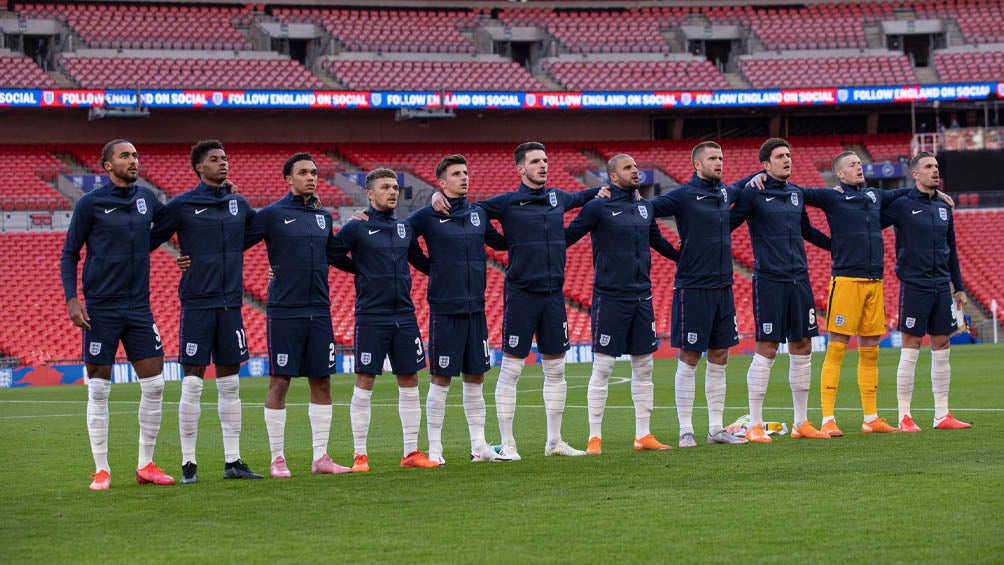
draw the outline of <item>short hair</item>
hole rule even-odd
[[[294,164],[299,161],[307,161],[314,162],[314,160],[310,153],[306,152],[301,152],[291,155],[284,163],[282,169],[283,178],[291,175]]]
[[[705,149],[717,149],[721,150],[721,146],[717,143],[713,141],[705,141],[698,144],[693,148],[692,153],[691,160],[691,164],[699,158],[703,153]]]
[[[831,163],[831,171],[836,175],[843,158],[853,155],[857,154],[853,151],[844,151],[835,156]]]
[[[192,169],[196,172],[197,176],[201,177],[195,167],[204,160],[209,151],[216,149],[225,150],[221,142],[217,140],[199,140],[191,149],[191,154],[190,158]]]
[[[109,161],[110,161],[115,145],[123,143],[132,144],[128,140],[122,139],[114,139],[116,140],[109,141],[103,148],[101,152],[99,167],[104,171],[104,164]]]
[[[621,160],[625,158],[631,158],[631,156],[626,154],[621,153],[614,156],[607,161],[606,168],[608,175],[613,175],[616,171],[617,163]]]
[[[926,151],[922,151],[914,155],[909,162],[909,167],[911,171],[915,170],[919,164],[920,160],[928,157],[936,159],[936,155],[930,152]]]
[[[758,158],[761,163],[770,161],[770,158],[774,150],[779,147],[784,147],[790,149],[790,144],[782,138],[768,138],[761,146],[758,153]]]
[[[450,166],[457,165],[467,165],[467,160],[462,154],[454,154],[445,157],[438,163],[435,172],[437,179],[444,179],[447,170]]]
[[[377,180],[383,178],[388,178],[397,180],[397,173],[389,168],[377,168],[368,173],[365,178],[365,190],[371,190],[373,183]]]
[[[517,165],[523,164],[527,153],[534,150],[538,150],[545,151],[545,146],[539,142],[526,142],[521,144],[515,149],[513,154],[515,163]]]

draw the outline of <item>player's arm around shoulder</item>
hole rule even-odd
[[[573,245],[588,233],[593,230],[597,223],[598,214],[603,208],[606,200],[592,200],[585,205],[565,230],[566,247]]]

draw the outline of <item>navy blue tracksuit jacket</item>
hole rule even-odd
[[[431,314],[468,314],[484,312],[485,304],[487,258],[484,248],[486,243],[494,249],[506,250],[505,238],[493,227],[486,212],[477,205],[468,203],[465,197],[447,199],[451,207],[448,215],[437,213],[429,205],[418,210],[407,219],[416,236],[425,238],[430,261],[427,297]]]
[[[500,221],[508,248],[509,262],[505,272],[506,284],[525,292],[546,293],[561,292],[564,283],[565,267],[565,239],[563,218],[565,211],[580,207],[594,198],[599,191],[598,187],[570,193],[554,188],[532,189],[521,183],[517,191],[499,195],[478,203],[488,214],[490,218]]]
[[[680,254],[662,235],[656,222],[652,204],[646,200],[635,200],[635,192],[611,185],[611,198],[592,200],[585,205],[579,214],[565,230],[566,242],[570,246],[592,231],[592,257],[594,268],[594,293],[617,299],[634,300],[651,298],[651,281],[650,277],[651,259],[650,246],[668,258],[676,261]]]
[[[763,191],[750,186],[744,187],[730,213],[730,226],[733,231],[745,221],[748,226],[754,253],[754,276],[767,280],[781,282],[793,282],[808,279],[808,267],[803,238],[824,249],[830,250],[830,238],[812,226],[805,210],[805,198],[803,189],[795,184],[768,176]]]
[[[158,219],[164,206],[149,188],[136,185],[121,187],[109,182],[85,195],[77,202],[65,240],[60,263],[60,272],[66,300],[77,297],[77,267],[80,260],[80,249],[86,245],[86,256],[82,277],[82,289],[88,309],[124,309],[149,308],[150,252],[151,224]]]
[[[896,273],[902,284],[926,290],[947,288],[950,281],[956,292],[965,290],[962,281],[956,245],[953,214],[950,208],[935,194],[929,196],[914,187],[906,196],[895,201],[883,211],[881,216],[883,228],[893,224],[896,235]]]
[[[330,306],[328,276],[329,265],[344,266],[335,253],[336,245],[332,231],[332,218],[328,212],[319,207],[315,196],[307,201],[291,192],[287,196],[259,210],[245,230],[244,247],[248,248],[265,240],[270,264],[275,276],[268,286],[267,315],[274,318],[297,318],[330,317]]]
[[[429,274],[429,262],[422,252],[415,238],[413,229],[407,221],[396,218],[391,211],[378,211],[371,206],[366,212],[370,220],[364,221],[350,221],[342,227],[335,238],[334,259],[338,268],[355,274],[354,284],[356,292],[355,315],[357,324],[386,325],[415,321],[413,304],[411,298],[411,277],[408,263],[412,264],[423,273]],[[347,261],[349,252],[352,256],[347,265],[337,263]]]
[[[162,214],[155,224],[151,236],[151,246],[155,248],[168,240],[177,231],[181,253],[191,257],[191,267],[183,273],[179,285],[179,292],[182,308],[199,309],[224,308],[241,308],[243,301],[243,258],[245,231],[256,213],[244,198],[221,187],[214,187],[201,183],[193,189],[174,198],[166,205]]]

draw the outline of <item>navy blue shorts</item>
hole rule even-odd
[[[617,357],[626,353],[632,355],[642,355],[654,352],[658,347],[654,311],[651,296],[646,300],[619,300],[594,293],[591,311],[593,346],[595,352]]]
[[[186,365],[207,366],[211,362],[222,365],[238,365],[249,358],[247,341],[240,308],[218,309],[181,309],[179,362]]]
[[[672,312],[671,345],[676,348],[703,352],[709,349],[726,349],[738,343],[738,331],[732,286],[709,289],[674,289]]]
[[[766,280],[755,276],[752,283],[753,310],[756,327],[756,341],[778,342],[795,342],[819,335],[813,292],[808,279],[792,282],[782,282]]]
[[[958,330],[959,322],[956,318],[952,307],[953,299],[949,288],[937,289],[919,289],[901,284],[900,288],[899,309],[899,331],[915,336],[934,335],[951,335]]]
[[[329,377],[335,370],[335,356],[332,324],[330,317],[298,318],[275,318],[267,317],[267,334],[271,376],[303,377]]]
[[[91,330],[83,329],[83,358],[86,363],[111,366],[114,362],[120,340],[130,362],[163,356],[163,344],[151,310],[147,308],[138,310],[129,309],[113,310],[94,309],[89,311]]]
[[[417,321],[399,325],[355,325],[355,354],[356,372],[375,375],[381,375],[384,360],[389,354],[393,375],[409,375],[425,368],[425,354]]]
[[[528,357],[535,333],[537,338],[538,352],[542,354],[557,354],[566,352],[569,348],[568,328],[563,291],[559,290],[551,293],[532,293],[513,288],[506,283],[505,290],[502,334],[504,343],[503,351],[521,358]]]
[[[453,377],[462,373],[476,375],[485,374],[491,367],[491,363],[486,316],[482,313],[451,315],[440,315],[430,314],[429,320],[430,336],[429,348],[430,374]]]

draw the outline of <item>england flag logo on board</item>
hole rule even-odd
[[[43,91],[43,100],[46,105],[50,105],[54,103],[55,97],[54,92],[50,91]]]
[[[373,92],[370,96],[371,105],[376,106],[380,106],[382,102],[382,94],[378,92]]]
[[[218,106],[222,104],[224,100],[223,93],[221,92],[213,92],[212,95],[212,103]]]

